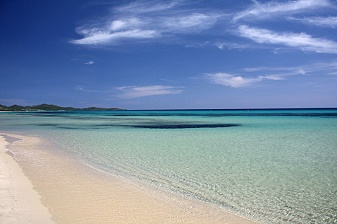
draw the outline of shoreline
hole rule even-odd
[[[0,135],[0,196],[1,200],[0,207],[0,223],[12,224],[17,223],[25,223],[48,224],[54,223],[51,219],[51,215],[46,207],[41,202],[41,197],[39,193],[33,189],[33,186],[29,179],[24,175],[22,169],[15,160],[14,155],[6,148],[10,143],[2,132]]]
[[[84,164],[76,158],[58,150],[50,150],[51,145],[39,138],[6,133],[0,133],[0,136],[6,136],[23,139],[9,144],[8,148],[16,154],[16,161],[12,158],[13,162],[18,162],[23,172],[29,179],[33,187],[41,196],[42,206],[45,205],[50,211],[53,220],[57,223],[192,223],[223,223],[232,224],[236,223],[249,224],[258,223],[242,217],[232,214],[214,206],[195,200],[183,198],[178,196],[160,191],[147,186],[141,186],[131,181],[101,172]]]

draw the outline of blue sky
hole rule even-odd
[[[57,1],[35,0],[30,1],[2,0],[0,6],[0,104],[10,105],[14,104],[29,105],[49,103],[65,106],[86,107],[90,106],[109,107],[118,107],[130,109],[225,108],[337,107],[337,0],[294,0],[290,1],[224,0],[145,0]]]

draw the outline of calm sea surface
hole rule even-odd
[[[113,174],[150,184],[156,187],[213,204],[238,214],[266,223],[337,223],[337,109],[303,109],[301,110],[189,110],[167,111],[110,111],[88,112],[42,112],[0,113],[0,131],[36,135],[47,138],[60,149],[70,152],[89,165]]]

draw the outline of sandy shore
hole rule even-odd
[[[51,215],[46,207],[41,204],[41,196],[33,189],[33,185],[23,173],[21,169],[10,153],[5,148],[8,143],[3,136],[0,135],[0,223],[8,224],[25,223],[31,223],[42,224],[55,223],[51,221]]]
[[[3,133],[3,135],[24,139],[15,142],[8,146],[21,166],[18,166],[10,155],[6,154],[4,137],[1,137],[1,152],[0,156],[1,166],[1,197],[7,198],[1,204],[0,223],[31,223],[51,223],[48,209],[54,222],[67,224],[72,223],[129,223],[190,223],[196,224],[200,223],[243,224],[252,224],[256,222],[225,212],[218,208],[193,200],[183,198],[126,180],[120,177],[108,175],[86,166],[77,159],[59,150],[52,150],[52,146],[45,141],[36,137],[21,136]],[[14,182],[24,180],[25,184]],[[10,212],[14,206],[15,212]],[[32,190],[32,183],[36,191]],[[10,221],[16,219],[20,222]],[[29,177],[29,181],[23,174]],[[16,192],[14,198],[12,192]],[[28,210],[28,206],[33,209]]]

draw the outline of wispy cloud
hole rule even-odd
[[[85,45],[108,45],[106,44],[116,45],[121,40],[144,39],[149,39],[154,38],[159,36],[160,34],[153,30],[142,30],[136,29],[117,32],[111,32],[110,33],[109,28],[104,28],[104,27],[100,29],[102,30],[93,29],[95,30],[89,30],[85,28],[83,29],[78,29],[78,33],[83,35],[84,37],[85,38],[69,41],[74,44]]]
[[[90,24],[86,24],[77,28],[76,32],[83,37],[69,42],[80,45],[117,45],[123,43],[123,41],[131,41],[135,42],[140,41],[164,39],[167,37],[175,37],[178,35],[193,33],[209,29],[216,25],[219,18],[224,17],[221,14],[210,11],[191,9],[185,10],[178,8],[187,3],[184,1],[172,1],[168,2],[163,0],[154,0],[150,1],[135,1],[128,4],[115,7],[111,16],[107,18],[102,22],[95,21]]]
[[[281,15],[287,15],[305,11],[311,9],[318,9],[316,8],[331,6],[331,3],[327,0],[300,0],[284,2],[275,2],[273,1],[265,3],[261,3],[256,0],[253,0],[254,4],[253,6],[241,12],[237,13],[233,18],[234,22],[243,19],[252,20],[264,18],[273,17]]]
[[[78,91],[86,92],[91,93],[97,93],[102,92],[104,91],[97,90],[89,89],[81,85],[77,85],[79,86],[75,86],[75,90]]]
[[[248,49],[253,47],[251,44],[235,42],[223,41],[205,41],[203,42],[198,42],[192,43],[185,45],[185,47],[192,48],[200,48],[215,47],[221,50],[231,50],[235,49],[237,50]]]
[[[165,18],[163,18],[162,29],[163,32],[170,31],[174,32],[183,33],[204,30],[212,27],[217,21],[217,19],[221,17],[220,15],[214,14],[197,13],[193,13],[189,15],[184,15]]]
[[[125,13],[125,12],[129,13],[138,14],[149,13],[166,11],[168,10],[184,4],[186,2],[182,0],[165,1],[161,0],[143,1],[145,0],[141,1],[135,1],[125,5],[122,5],[118,7],[116,7],[116,11],[122,12]]]
[[[212,84],[216,84],[221,85],[228,86],[236,88],[244,87],[249,86],[254,83],[259,82],[262,80],[260,77],[252,78],[245,78],[241,76],[225,73],[214,73],[212,74],[205,74],[204,78],[209,80]]]
[[[275,67],[262,67],[250,68],[246,68],[242,69],[242,71],[252,73],[256,73],[256,72],[266,74],[262,77],[266,77],[271,80],[284,80],[289,76],[300,75],[304,75],[308,73],[310,71],[300,66],[298,67],[279,67],[281,68]]]
[[[293,67],[264,67],[244,68],[240,70],[242,74],[238,75],[223,72],[217,73],[206,74],[202,77],[210,82],[210,83],[220,85],[236,88],[247,87],[252,86],[260,82],[268,80],[273,81],[278,81],[285,80],[289,79],[294,76],[309,75],[314,75],[312,74],[321,75],[335,75],[337,72],[337,61],[330,62],[316,63]]]
[[[101,89],[99,90],[88,88],[82,85],[74,86],[74,90],[89,93],[101,93],[111,95],[115,97],[116,98],[127,99],[145,97],[149,96],[162,95],[180,94],[184,91],[184,87],[168,86],[161,85],[139,86],[124,86],[116,87],[108,89]]]
[[[289,17],[288,19],[290,20],[297,21],[302,23],[316,26],[333,28],[337,28],[337,17],[335,16],[330,16],[328,17],[309,17],[301,18]]]
[[[214,46],[215,46],[220,49],[222,50],[224,49],[228,50],[235,49],[244,49],[251,48],[251,46],[249,44],[243,43],[230,42],[220,41],[216,41],[215,43],[214,41]]]
[[[321,75],[334,73],[337,72],[337,61],[333,61],[329,62],[322,62],[303,65],[299,66],[291,67],[260,67],[246,68],[242,69],[242,71],[247,72],[254,72],[265,73],[269,75],[271,74],[275,74],[279,76],[286,77],[286,76],[299,75],[318,73]]]
[[[337,7],[332,0],[310,0],[262,1],[252,0],[250,5],[242,11],[229,13],[205,3],[206,8],[201,8],[191,0],[135,0],[125,4],[117,5],[110,9],[111,14],[76,28],[76,32],[81,36],[68,42],[74,44],[92,46],[115,46],[133,43],[150,43],[181,44],[187,47],[216,47],[222,50],[240,50],[271,45],[278,45],[282,51],[284,45],[288,48],[317,53],[337,53],[337,43],[322,36],[318,38],[315,33],[304,33],[300,26],[288,26],[293,28],[287,32],[277,30],[281,25],[276,25],[274,31],[264,28],[265,22],[272,20],[277,24],[276,18],[282,20],[282,27],[286,27],[283,23],[292,23],[296,21],[314,25],[336,28],[336,16],[325,17],[321,16],[297,18],[293,16],[319,14],[321,9],[332,9]],[[248,43],[246,39],[233,40],[233,35],[240,36],[254,41]],[[246,25],[252,21],[258,24],[258,28]]]
[[[252,0],[253,4],[244,10],[233,15],[232,22],[234,29],[234,33],[242,37],[250,39],[262,46],[271,44],[304,51],[306,52],[325,53],[337,53],[337,42],[322,37],[316,37],[315,33],[311,34],[305,33],[301,27],[290,24],[295,21],[318,26],[323,26],[333,28],[337,28],[337,20],[335,16],[328,17],[324,16],[297,18],[296,16],[300,15],[302,16],[322,13],[322,9],[336,9],[336,4],[330,0],[299,0],[277,1],[268,1],[260,2],[256,0]],[[253,22],[261,27],[272,20],[276,25],[274,31],[268,29],[252,27],[244,24]],[[289,24],[290,31],[277,31],[281,26],[286,28],[285,23]]]
[[[287,32],[281,33],[270,31],[270,30],[251,27],[244,25],[240,25],[238,29],[238,34],[243,37],[248,38],[258,43],[263,44],[272,44],[298,48],[304,51],[311,51],[319,53],[337,53],[337,43],[333,41],[328,40],[321,38],[315,38],[305,33],[297,33]]]
[[[206,74],[205,73],[204,78],[208,80],[213,84],[216,84],[236,88],[247,87],[264,80],[272,80],[276,81],[283,80],[285,79],[281,76],[273,75],[260,76],[250,77],[244,77],[240,75],[236,75],[225,73],[215,73],[211,74]]]
[[[167,86],[158,85],[155,85],[151,86],[124,86],[116,88],[117,93],[116,97],[120,98],[125,99],[137,98],[150,96],[161,95],[179,94],[183,92],[183,88],[181,87]]]

